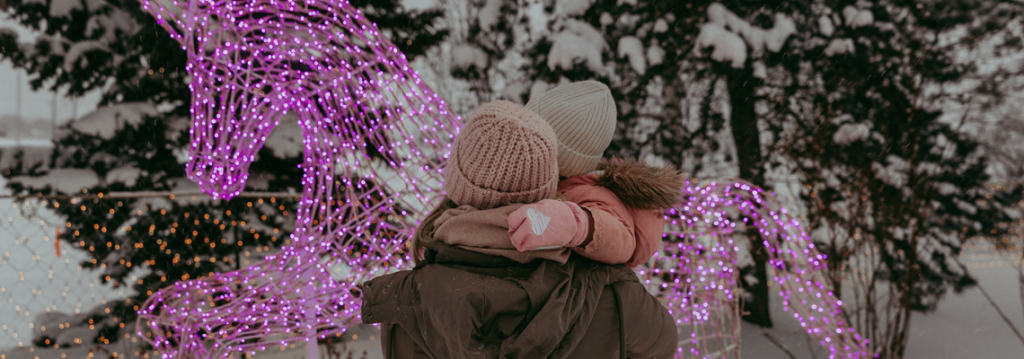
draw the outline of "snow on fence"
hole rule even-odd
[[[81,314],[109,301],[124,299],[128,293],[99,283],[94,273],[83,271],[79,263],[86,259],[86,254],[60,247],[55,238],[61,220],[45,206],[45,201],[37,199],[21,200],[8,197],[0,200],[0,301],[0,349],[31,345],[34,333],[40,333],[44,327],[33,324],[54,316],[58,313]],[[75,336],[85,337],[85,333],[69,330],[67,338],[56,338],[72,344],[80,344],[81,340]]]
[[[59,231],[66,226],[66,219],[52,210],[56,202],[66,204],[85,199],[112,200],[131,198],[143,203],[153,203],[177,198],[177,201],[208,201],[209,197],[201,193],[128,192],[100,195],[64,196],[13,196],[0,193],[0,359],[39,358],[91,358],[101,353],[105,357],[151,357],[142,348],[143,341],[135,337],[135,330],[120,330],[125,337],[115,343],[96,344],[94,340],[107,323],[92,323],[91,318],[110,308],[119,301],[126,301],[136,294],[130,286],[115,287],[111,283],[101,284],[99,271],[83,268],[80,263],[92,259],[87,252],[58,241]],[[244,193],[238,197],[251,197],[253,202],[263,203],[262,199],[295,197],[289,193]],[[239,265],[247,265],[266,253],[251,253],[247,251],[238,258]],[[135,326],[132,322],[125,323],[123,318],[109,318],[115,321],[114,325]],[[142,272],[133,272],[128,276],[129,283],[139,279],[134,275]]]

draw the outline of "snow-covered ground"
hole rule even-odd
[[[1024,357],[1024,346],[985,298],[978,288],[971,288],[960,294],[950,293],[942,300],[934,313],[913,313],[911,319],[909,343],[905,355],[905,359],[928,359],[955,358],[1018,359]],[[963,256],[965,264],[974,267],[972,271],[982,286],[1019,329],[1024,329],[1024,318],[1015,269],[998,259],[969,260],[973,252],[968,250]],[[782,342],[799,358],[827,358],[827,352],[816,345],[809,347],[807,337],[803,334],[798,322],[789,317],[791,313],[784,312],[778,303],[772,303],[772,313],[775,327],[769,330],[770,334]],[[756,326],[744,323],[742,331],[742,356],[746,358],[767,359],[789,359],[787,355],[767,339]],[[812,355],[810,348],[816,350],[816,355]]]

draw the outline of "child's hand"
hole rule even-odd
[[[522,251],[554,249],[564,247],[574,247],[580,245],[586,238],[589,226],[587,213],[578,205],[572,202],[564,202],[548,199],[539,202],[523,206],[508,216],[509,234],[513,244],[517,250]]]

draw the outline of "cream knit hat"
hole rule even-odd
[[[481,209],[489,209],[512,203],[530,203],[553,197],[558,183],[557,142],[553,129],[537,115],[520,105],[506,101],[494,101],[480,107],[473,113],[456,138],[444,172],[444,185],[448,198],[460,205],[468,205]]]
[[[594,171],[604,152],[610,144],[615,131],[617,114],[614,100],[608,86],[596,81],[581,81],[560,86],[543,93],[539,97],[531,99],[525,107],[538,114],[552,126],[557,136],[559,174],[564,177],[571,177],[585,174]]]

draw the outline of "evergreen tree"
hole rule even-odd
[[[469,3],[459,25],[468,28],[460,45],[471,60],[459,63],[455,75],[470,81],[481,100],[502,97],[524,102],[533,94],[564,81],[596,79],[609,84],[620,108],[618,133],[607,154],[661,159],[697,174],[714,162],[700,156],[722,152],[731,135],[736,151],[712,159],[734,163],[740,177],[767,188],[766,171],[794,172],[806,185],[803,199],[813,229],[831,234],[822,246],[832,258],[831,269],[838,272],[865,253],[853,249],[885,252],[876,283],[890,285],[902,296],[893,303],[903,317],[874,322],[850,321],[879,338],[885,326],[906,327],[907,309],[932,309],[946,287],[960,288],[971,281],[951,261],[959,251],[959,236],[999,234],[994,225],[1006,219],[1006,207],[1021,192],[986,193],[986,163],[976,141],[941,119],[940,101],[953,99],[947,92],[932,90],[976,74],[969,65],[951,62],[957,51],[975,47],[980,38],[995,37],[1019,9],[1017,5],[988,1],[933,2],[865,1],[767,2],[715,1],[677,3],[610,0],[586,0],[561,2],[490,0]],[[769,327],[766,256],[756,239],[750,247],[754,261],[742,269],[743,284],[753,304],[746,320]],[[903,344],[872,338],[878,350],[898,356]],[[958,28],[969,34],[947,42]],[[897,342],[906,338],[903,331],[889,333]],[[851,294],[866,301],[864,292]],[[841,296],[844,283],[835,282]]]
[[[534,95],[563,82],[595,79],[608,84],[618,102],[619,122],[617,134],[606,154],[660,160],[685,169],[692,174],[701,173],[705,164],[721,167],[713,161],[737,162],[740,177],[764,187],[763,165],[754,106],[754,92],[760,79],[754,76],[754,69],[761,64],[764,44],[748,44],[739,39],[744,58],[738,65],[722,64],[696,55],[707,7],[715,2],[688,2],[684,3],[607,0],[588,0],[557,2],[519,2],[499,0],[471,3],[468,9],[466,43],[461,45],[475,60],[466,62],[453,74],[471,81],[482,99],[502,97],[524,102]],[[760,241],[751,241],[752,263],[743,269],[744,287],[755,304],[746,319],[763,326],[772,325],[767,309],[767,256]],[[752,5],[747,2],[726,2],[731,6],[749,12],[748,16],[763,21],[755,23],[770,29],[775,11],[795,11],[785,2]],[[720,152],[726,126],[731,127],[737,156],[703,157]],[[725,92],[713,91],[719,79],[724,79],[728,86]],[[727,111],[721,109],[722,100],[732,100]],[[500,85],[501,89],[489,93],[485,90]]]
[[[779,139],[776,154],[786,158],[800,176],[811,229],[820,234],[818,248],[827,255],[835,292],[856,309],[845,312],[849,322],[871,341],[872,349],[884,358],[901,358],[906,347],[911,310],[932,311],[949,287],[958,291],[974,282],[957,260],[964,240],[976,236],[1004,236],[1006,229],[998,225],[1010,219],[1010,206],[1021,199],[1021,187],[1006,191],[987,191],[987,163],[977,141],[943,118],[943,102],[953,97],[945,90],[976,70],[954,60],[956,55],[1014,18],[1013,11],[997,2],[973,1],[939,2],[885,1],[841,1],[816,10],[811,27],[799,35],[788,56],[776,63],[783,74],[768,82],[771,110],[764,116]],[[955,35],[965,29],[967,36]]]
[[[172,191],[197,192],[197,187],[185,178],[183,163],[187,158],[190,97],[185,71],[186,54],[135,0],[54,1],[46,2],[13,0],[5,3],[3,13],[41,34],[34,44],[21,44],[13,33],[0,32],[0,56],[29,73],[34,90],[44,86],[76,96],[92,91],[102,91],[101,109],[65,126],[56,138],[51,164],[22,163],[2,170],[15,194],[69,194],[71,199],[52,201],[51,208],[67,220],[59,239],[89,254],[90,259],[81,266],[98,271],[102,282],[131,287],[135,292],[126,302],[113,304],[110,311],[94,311],[80,323],[98,324],[96,342],[107,343],[125,337],[124,323],[133,323],[137,306],[159,289],[181,280],[237,269],[242,253],[256,260],[288,241],[295,198],[235,198],[224,202],[198,198],[110,198],[110,192]],[[301,133],[293,118],[285,117],[251,165],[247,191],[300,192]],[[419,55],[443,39],[446,32],[432,26],[440,11],[406,11],[397,0],[380,1],[354,1],[410,59]],[[74,179],[62,178],[69,174],[79,175]]]

